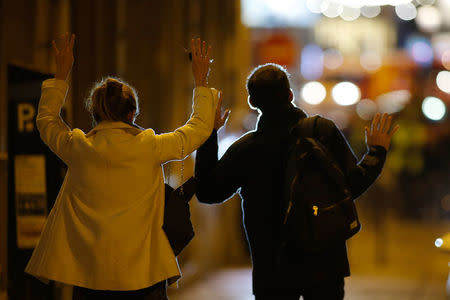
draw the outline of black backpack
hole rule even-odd
[[[285,172],[284,203],[285,207],[284,212],[283,229],[285,237],[285,242],[307,252],[319,252],[343,242],[357,233],[361,227],[354,202],[348,186],[346,177],[339,164],[324,145],[316,134],[316,124],[321,121],[319,116],[301,119],[290,131]]]

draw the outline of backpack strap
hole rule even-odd
[[[310,137],[314,138],[316,129],[317,122],[320,117],[321,116],[317,115],[312,117],[303,118],[300,120],[298,122],[293,128],[291,132],[291,134],[298,136],[306,137]]]
[[[350,194],[346,180],[345,176],[341,169],[328,150],[320,141],[319,137],[317,135],[317,122],[321,117],[318,115],[315,116],[301,119],[293,129],[293,133],[297,136],[303,137],[310,144],[311,148],[311,154],[317,158],[321,165],[322,169],[326,170],[328,175],[341,187],[346,194]]]

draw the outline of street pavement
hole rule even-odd
[[[445,287],[449,269],[450,253],[441,251],[434,246],[435,239],[450,229],[450,223],[441,223],[427,224],[410,221],[399,221],[394,218],[385,218],[376,228],[366,221],[362,232],[353,238],[348,244],[352,276],[346,279],[345,289],[346,293],[345,299],[358,300],[449,300],[450,296],[446,296]],[[217,270],[184,286],[182,281],[178,289],[169,289],[170,300],[200,300],[204,299],[227,300],[249,300],[254,299],[251,293],[251,270],[249,265],[244,267],[228,267]]]
[[[345,299],[366,300],[446,300],[445,291],[445,283],[433,282],[435,283],[424,282],[394,277],[383,277],[363,275],[354,275],[346,280],[345,294]],[[227,300],[253,300],[254,298],[251,292],[251,268],[231,268],[229,269],[222,269],[208,275],[208,279],[200,280],[188,286],[180,286],[178,290],[173,289],[169,289],[170,300],[200,300],[204,299]]]

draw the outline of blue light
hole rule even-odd
[[[301,57],[301,66],[300,68],[302,76],[306,79],[311,80],[317,80],[322,76],[323,72],[323,66],[324,56],[323,51],[318,45],[314,44],[310,44],[305,46],[302,52]]]
[[[434,54],[432,46],[429,40],[425,38],[416,36],[408,39],[406,43],[406,48],[409,54],[415,62],[423,67],[427,67],[431,66],[434,58]]]

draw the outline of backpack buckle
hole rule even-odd
[[[318,207],[314,205],[313,208],[312,206],[314,213],[313,211],[314,216],[317,216],[318,214]]]

